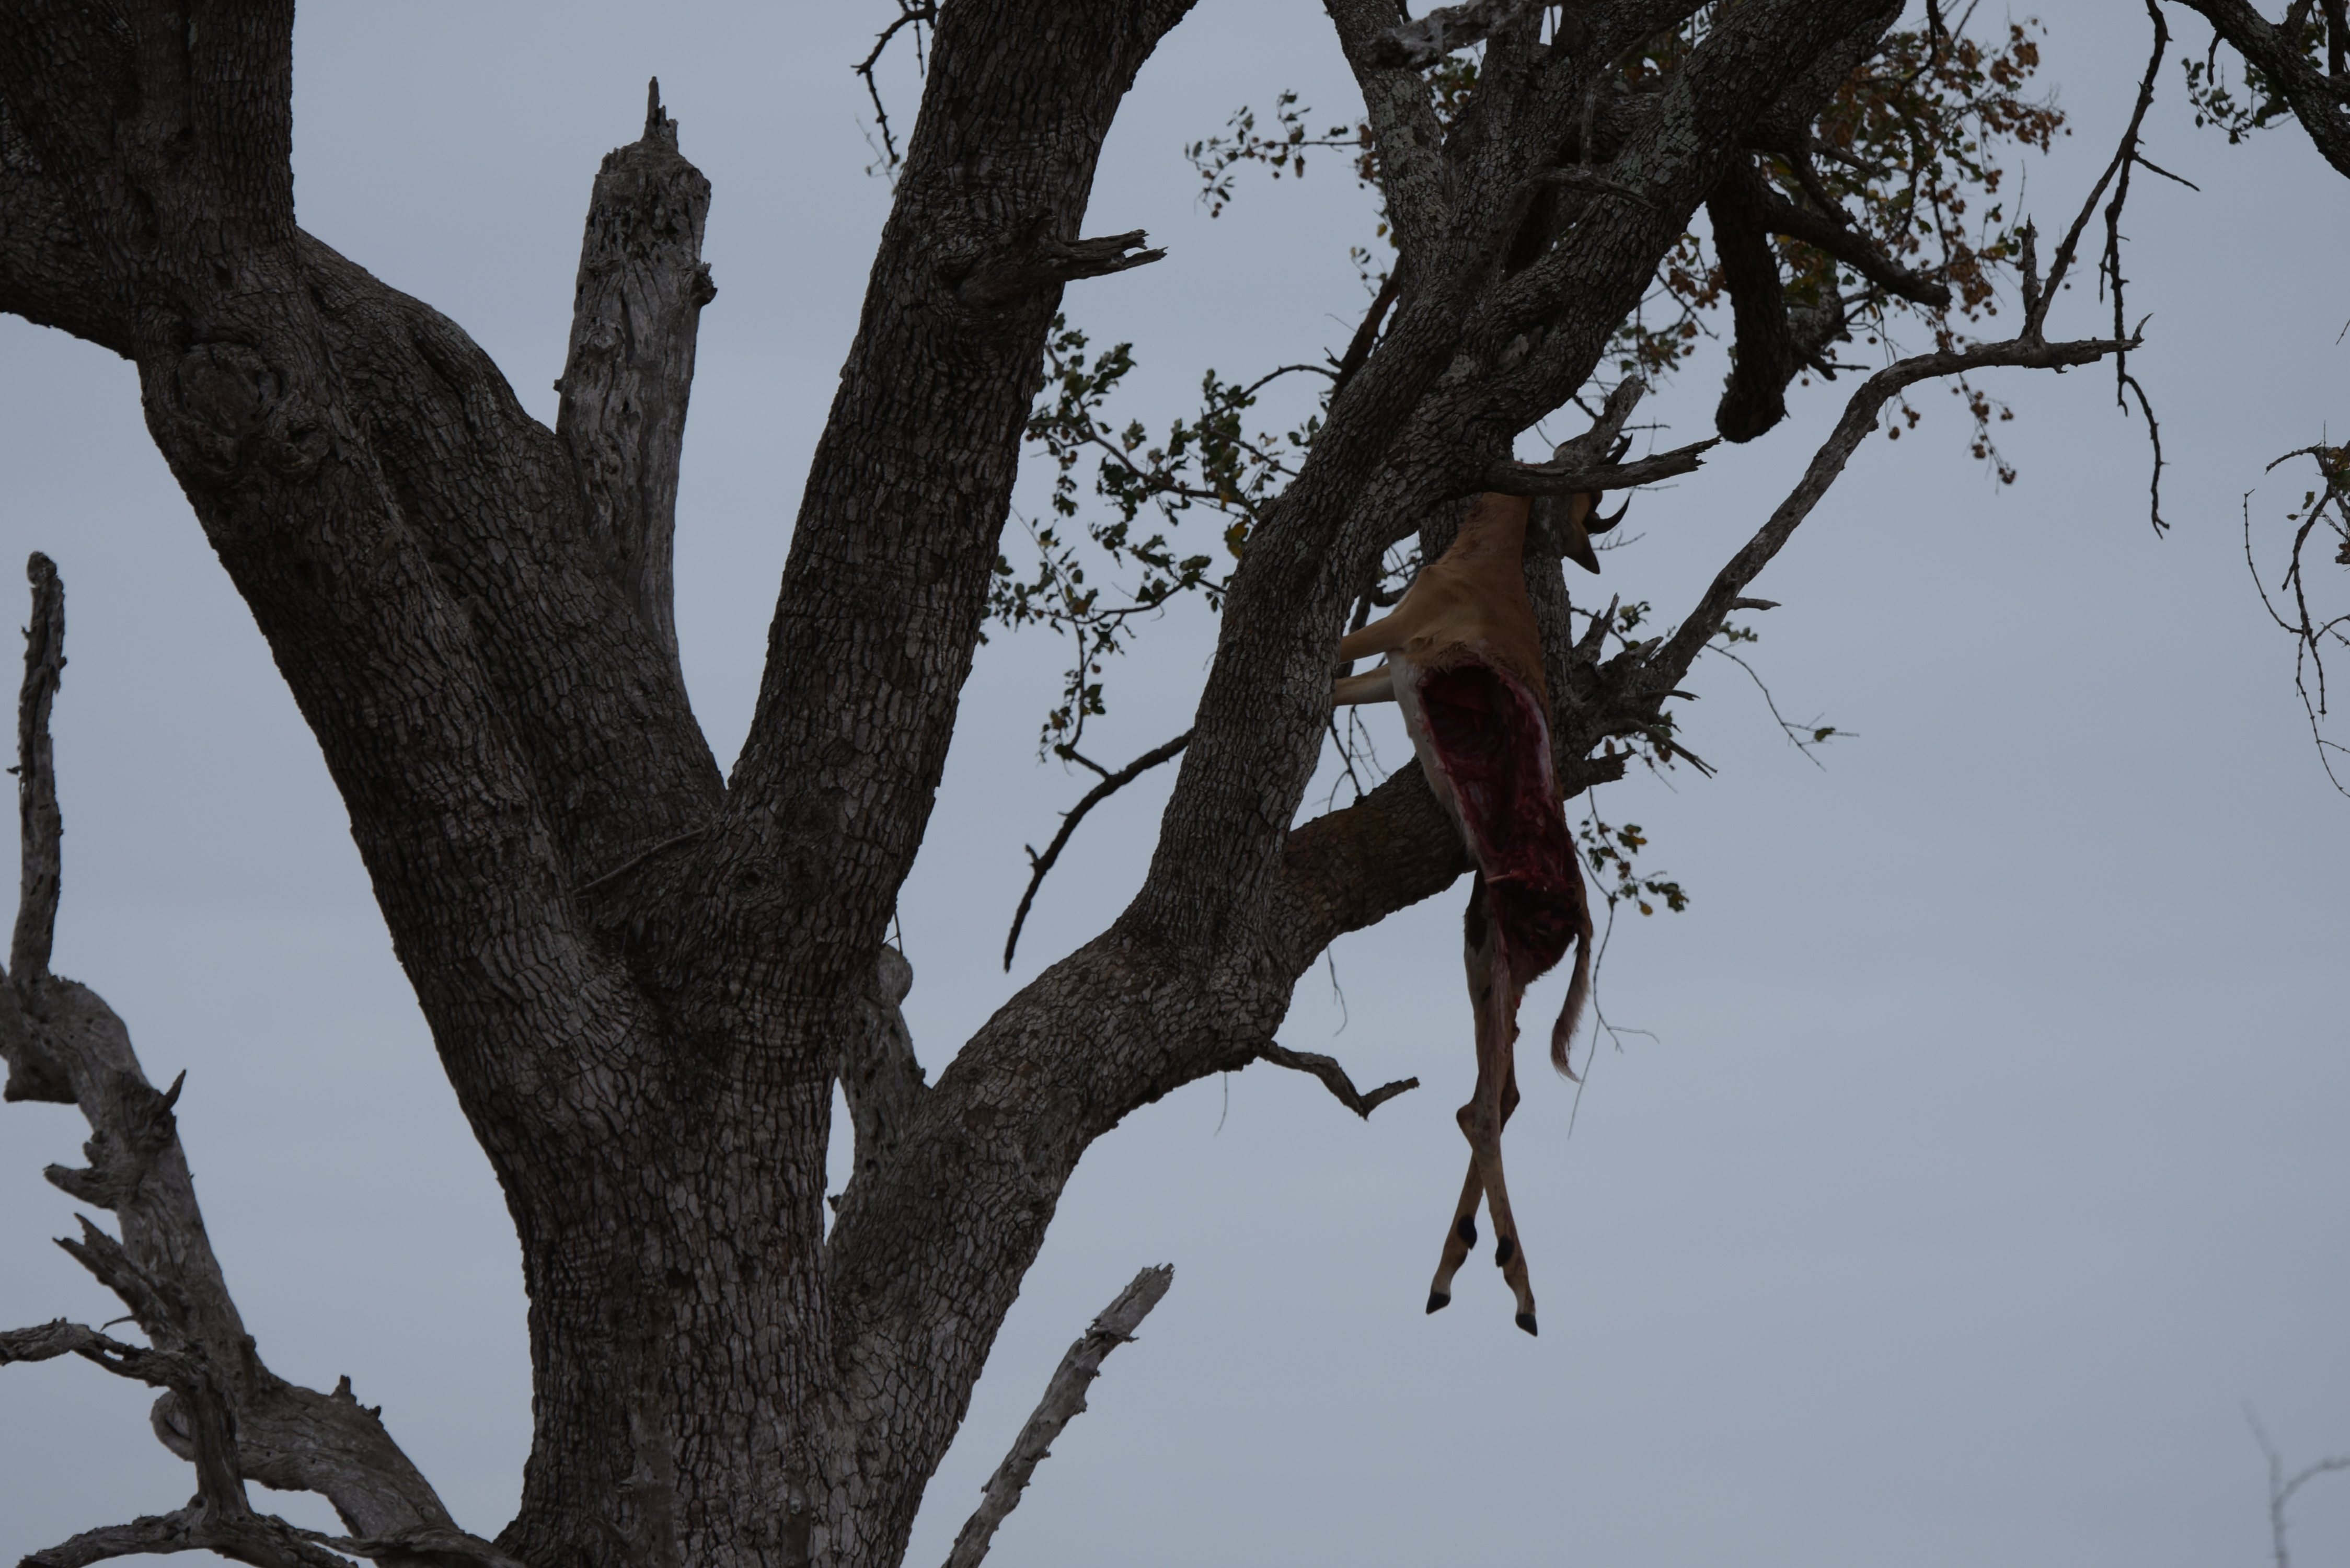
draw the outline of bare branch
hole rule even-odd
[[[16,972],[0,990],[0,1041],[10,1059],[9,1098],[40,1097],[78,1105],[91,1127],[87,1168],[48,1168],[47,1179],[81,1201],[117,1214],[120,1240],[84,1219],[79,1237],[59,1244],[122,1300],[152,1346],[143,1350],[66,1324],[0,1335],[0,1363],[75,1353],[114,1372],[167,1388],[152,1413],[157,1438],[198,1468],[201,1499],[178,1514],[74,1538],[40,1560],[65,1565],[130,1552],[207,1548],[265,1565],[340,1561],[314,1545],[288,1544],[287,1527],[255,1517],[244,1504],[243,1480],[325,1494],[356,1532],[455,1531],[439,1498],[345,1384],[329,1396],[286,1383],[267,1370],[242,1323],[206,1233],[173,1114],[183,1078],[161,1094],[147,1080],[120,1017],[90,988],[47,972],[48,940],[57,906],[59,833],[48,719],[62,662],[63,587],[52,562],[36,554],[27,568],[35,591],[18,730],[27,872],[16,930]]]
[[[1096,768],[1103,781],[1091,789],[1065,817],[1062,825],[1042,857],[1031,848],[1032,877],[1019,902],[1004,949],[1003,968],[1008,973],[1020,934],[1037,891],[1083,817],[1095,806],[1146,772],[1173,758],[1187,747],[1193,732],[1189,730],[1151,750],[1114,774]]]
[[[1067,1422],[1087,1408],[1086,1393],[1110,1351],[1135,1337],[1135,1330],[1171,1287],[1171,1264],[1142,1269],[1066,1355],[1049,1382],[1045,1396],[984,1489],[984,1499],[960,1532],[946,1562],[946,1568],[976,1568],[987,1553],[993,1535],[1018,1501],[1036,1467]]]
[[[57,797],[49,717],[65,662],[63,587],[53,561],[36,551],[27,560],[26,574],[33,591],[18,714],[18,774],[21,857],[20,902],[11,947],[9,970],[20,990],[47,977],[59,894],[61,820]]]
[[[0,1332],[0,1365],[37,1363],[69,1354],[79,1356],[116,1375],[165,1388],[187,1378],[186,1367],[176,1356],[119,1341],[88,1326],[58,1319],[43,1325]]]
[[[2037,340],[2043,332],[2046,315],[2074,257],[2081,235],[2105,191],[2119,176],[2125,176],[2128,163],[2134,159],[2143,119],[2154,100],[2157,74],[2168,40],[2168,27],[2154,0],[2147,0],[2147,9],[2154,24],[2155,40],[2134,107],[2113,158],[2099,177],[2053,257],[2044,286],[2031,286],[2032,270],[2026,271],[2025,321],[2019,341]]]
[[[2336,561],[2350,565],[2350,446],[2333,448],[2318,443],[2285,453],[2267,465],[2270,472],[2293,458],[2306,455],[2315,459],[2320,485],[2309,492],[2302,511],[2288,517],[2298,522],[2278,591],[2292,594],[2292,619],[2281,612],[2260,572],[2253,552],[2249,506],[2251,492],[2242,498],[2243,544],[2248,570],[2272,621],[2296,640],[2295,680],[2320,761],[2337,791],[2350,795],[2350,786],[2335,770],[2332,754],[2345,749],[2325,737],[2324,722],[2328,710],[2325,643],[2348,641],[2342,629],[2350,615],[2319,619],[2308,603],[2304,552],[2309,541],[2329,510],[2334,512],[2333,532],[2345,542]]]
[[[920,55],[920,27],[926,24],[935,25],[937,18],[937,0],[899,0],[900,14],[881,32],[868,56],[851,69],[865,80],[876,114],[877,127],[882,139],[882,167],[893,171],[901,161],[879,89],[875,73],[879,61],[899,31],[912,26],[919,62]]]
[[[2120,340],[2082,340],[2054,343],[2020,337],[1997,343],[1916,356],[1878,370],[1856,388],[1835,428],[1815,453],[1800,482],[1743,548],[1725,565],[1687,619],[1658,652],[1635,659],[1646,668],[1638,687],[1659,693],[1677,684],[1738,602],[1745,587],[1774,556],[1836,479],[1860,441],[1877,427],[1877,418],[1886,402],[1903,389],[1923,380],[1992,366],[2060,369],[2090,363],[2126,346]]]
[[[2332,1456],[2314,1461],[2288,1478],[2284,1472],[2282,1457],[2271,1439],[2251,1404],[2244,1405],[2245,1417],[2267,1463],[2269,1474],[2269,1507],[2274,1568],[2290,1568],[2286,1508],[2294,1493],[2308,1482],[2328,1473],[2350,1471],[2350,1457]]]
[[[1333,1057],[1318,1054],[1295,1052],[1268,1042],[1255,1048],[1255,1059],[1315,1076],[1346,1106],[1366,1120],[1378,1106],[1420,1085],[1417,1077],[1389,1082],[1364,1095],[1356,1088],[1349,1075]]]
[[[671,585],[675,504],[701,311],[717,294],[701,251],[711,197],[710,182],[679,151],[677,122],[664,113],[655,78],[649,84],[647,119],[641,139],[606,156],[596,178],[585,228],[566,368],[555,388],[563,394],[556,427],[569,449],[586,503],[589,530],[610,556],[633,607],[676,670],[678,657]]]
[[[2128,193],[2131,165],[2156,167],[2138,155],[2136,140],[2138,121],[2151,98],[2155,73],[2168,38],[2167,25],[2156,0],[2145,0],[2155,30],[2156,47],[2141,87],[2138,110],[2125,136],[2124,148],[2114,195],[2106,211],[2106,243],[2099,267],[2110,287],[2116,338],[2131,337],[2126,318],[2124,296],[2126,282],[2121,267],[2122,240],[2119,223]],[[2142,384],[2128,371],[2126,348],[2114,355],[2116,404],[2127,415],[2129,396],[2134,394],[2147,425],[2152,453],[2149,490],[2150,523],[2158,536],[2168,529],[2160,513],[2160,476],[2164,466],[2158,422]]]

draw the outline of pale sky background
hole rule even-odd
[[[1339,1054],[1364,1084],[1417,1073],[1427,1085],[1358,1123],[1309,1080],[1260,1067],[1149,1106],[1086,1158],[918,1524],[910,1562],[937,1563],[1063,1349],[1140,1264],[1173,1262],[1174,1291],[1107,1373],[993,1548],[1005,1565],[1513,1562],[1804,1568],[2252,1565],[2267,1557],[2264,1476],[2245,1400],[2295,1461],[2350,1449],[2343,913],[2350,805],[2327,784],[2241,556],[2243,492],[2271,563],[2307,475],[2263,464],[2350,421],[2350,188],[2289,124],[2232,149],[2184,115],[2176,62],[2209,35],[2182,12],[2148,151],[2203,192],[2142,178],[2126,222],[2134,309],[2153,313],[2139,369],[2166,424],[2169,539],[2147,528],[2145,434],[2101,372],[1991,378],[2021,483],[2003,490],[1967,453],[1954,400],[1929,386],[1915,437],[1870,443],[1756,591],[1780,601],[1754,653],[1788,713],[1856,731],[1815,768],[1785,744],[1735,669],[1701,667],[1686,737],[1721,773],[1610,785],[1600,809],[1642,825],[1693,907],[1617,928],[1600,994],[1622,1037],[1582,1095],[1534,1071],[1508,1146],[1544,1334],[1520,1335],[1494,1271],[1472,1264],[1447,1314],[1420,1311],[1465,1155],[1451,1115],[1473,1076],[1453,891],[1347,940],[1301,986],[1284,1041]],[[512,1513],[529,1432],[524,1306],[511,1224],[435,1062],[312,741],[142,427],[131,368],[68,337],[0,319],[0,557],[48,550],[68,582],[71,665],[56,713],[68,863],[57,962],[119,1008],[155,1082],[189,1072],[180,1118],[210,1225],[246,1322],[277,1372],[323,1388],[346,1371],[469,1528],[492,1535]],[[296,158],[304,224],[471,330],[551,421],[587,192],[601,154],[638,135],[650,73],[716,192],[707,247],[721,293],[705,315],[680,507],[679,616],[688,680],[722,760],[740,743],[791,522],[886,208],[849,69],[892,7],[868,0],[816,6],[306,4],[297,33]],[[1207,0],[1147,67],[1107,151],[1087,232],[1148,227],[1167,261],[1069,292],[1072,319],[1139,358],[1128,410],[1163,426],[1211,368],[1238,377],[1341,345],[1362,305],[1346,254],[1368,210],[1336,154],[1209,219],[1179,146],[1294,86],[1323,125],[1360,109],[1317,9]],[[1065,650],[1027,633],[982,650],[940,807],[903,904],[916,1046],[932,1072],[1013,990],[1101,926],[1138,885],[1171,770],[1095,815],[1042,897],[1010,977],[996,963],[1025,860],[1087,784],[1033,753]],[[73,1362],[0,1374],[0,1561],[187,1497],[190,1475],[148,1435],[145,1390]],[[1786,430],[1640,502],[1602,585],[1673,618],[1788,485],[1844,392],[1811,387]],[[0,1106],[0,1322],[111,1318],[116,1305],[45,1239],[71,1231],[73,1205],[38,1178],[83,1136],[69,1108]],[[2078,134],[2024,170],[2024,207],[2060,227],[2112,145],[2147,46],[2138,5],[2073,0],[2049,7],[2046,71]],[[1122,761],[1184,727],[1211,631],[1178,614],[1116,678],[1097,754]],[[2294,1509],[2301,1568],[2350,1560],[2350,1477],[2309,1489]],[[1709,358],[1657,402],[1675,441],[1706,431],[1721,365]],[[2085,282],[2059,310],[2060,331],[2103,329]],[[323,1503],[256,1490],[255,1501],[324,1525]]]

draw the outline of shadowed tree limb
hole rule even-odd
[[[607,155],[594,182],[576,286],[575,306],[556,429],[571,452],[592,531],[609,554],[630,602],[679,678],[672,581],[675,504],[701,311],[718,292],[700,253],[712,193],[710,182],[679,151],[679,125],[663,111],[656,78],[649,84],[646,124],[640,140]]]
[[[1037,891],[1080,822],[1092,808],[1147,771],[1178,755],[1192,738],[1189,730],[1139,757],[1116,773],[1102,772],[1101,780],[1067,814],[1046,850],[1040,857],[1031,848],[1032,876],[1018,905],[1005,945],[1003,962],[1007,973],[1011,967],[1016,944]]]
[[[2137,343],[2138,339],[2094,339],[2057,342],[2018,339],[1917,356],[1879,369],[1856,389],[1835,429],[1816,452],[1796,486],[1750,540],[1721,571],[1678,630],[1652,655],[1627,654],[1640,691],[1664,691],[1678,684],[1705,645],[1717,633],[1746,587],[1778,552],[1836,479],[1862,440],[1875,430],[1883,406],[1900,390],[1925,379],[1999,366],[2057,369],[2088,364]]]
[[[1317,1077],[1341,1104],[1366,1120],[1378,1105],[1420,1085],[1417,1076],[1388,1083],[1366,1094],[1357,1090],[1341,1064],[1326,1054],[1295,1052],[1268,1042],[1256,1048],[1256,1059]]]
[[[144,1076],[123,1023],[95,992],[47,969],[58,900],[61,829],[47,719],[65,662],[63,585],[52,562],[36,553],[27,565],[33,597],[18,730],[24,888],[12,946],[13,971],[0,985],[0,1049],[9,1057],[9,1096],[77,1104],[90,1125],[87,1168],[48,1167],[48,1180],[78,1200],[117,1214],[120,1240],[83,1219],[79,1237],[58,1244],[120,1297],[150,1343],[143,1350],[66,1323],[0,1335],[0,1362],[43,1359],[68,1353],[165,1389],[151,1415],[156,1438],[198,1468],[199,1499],[182,1512],[81,1535],[34,1559],[47,1568],[67,1568],[123,1552],[205,1547],[267,1568],[338,1560],[246,1506],[243,1481],[323,1493],[359,1535],[383,1537],[428,1531],[457,1559],[501,1562],[495,1550],[457,1530],[433,1491],[344,1382],[329,1396],[287,1383],[266,1369],[236,1310],[204,1228],[173,1114],[182,1081],[159,1094]],[[388,1545],[378,1555],[398,1560],[404,1549]]]
[[[2279,88],[2321,155],[2341,173],[2350,177],[2350,75],[2338,71],[2331,75],[2301,54],[2299,40],[2280,25],[2271,22],[2246,0],[2178,0],[2208,20],[2216,32]],[[2330,36],[2334,51],[2345,47],[2337,31]],[[2292,14],[2305,18],[2307,6],[2296,5]]]
[[[983,1488],[984,1500],[961,1530],[946,1562],[946,1568],[976,1568],[987,1553],[994,1533],[1017,1503],[1039,1462],[1049,1455],[1050,1446],[1073,1417],[1087,1409],[1086,1394],[1111,1350],[1135,1338],[1135,1331],[1172,1285],[1171,1264],[1143,1268],[1069,1349],[1050,1379],[1045,1396],[1014,1440],[1010,1451]]]

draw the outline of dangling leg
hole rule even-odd
[[[1534,1305],[1507,1197],[1499,1148],[1500,1132],[1520,1100],[1513,1066],[1518,989],[1511,979],[1506,951],[1487,906],[1485,883],[1481,874],[1475,878],[1464,922],[1464,962],[1475,1021],[1479,1068],[1472,1097],[1455,1116],[1472,1149],[1469,1168],[1425,1309],[1431,1314],[1450,1303],[1453,1278],[1478,1238],[1473,1217],[1481,1196],[1486,1200],[1497,1237],[1497,1261],[1516,1298],[1518,1326],[1535,1333]]]
[[[1513,1061],[1518,992],[1509,973],[1506,950],[1496,940],[1492,981],[1480,1034],[1480,1067],[1476,1097],[1456,1116],[1472,1147],[1472,1168],[1482,1179],[1488,1210],[1496,1235],[1496,1261],[1515,1298],[1517,1326],[1531,1334],[1537,1334],[1534,1300],[1507,1191],[1500,1143],[1501,1130],[1517,1102]]]
[[[1425,1309],[1431,1314],[1449,1304],[1453,1279],[1477,1239],[1475,1212],[1485,1188],[1472,1142],[1472,1151],[1467,1173]],[[1492,971],[1489,949],[1492,935],[1482,872],[1473,874],[1471,898],[1464,914],[1464,966],[1472,1008],[1481,1064],[1488,1014],[1487,996]]]
[[[1450,1304],[1453,1279],[1478,1238],[1474,1216],[1484,1189],[1475,1156],[1472,1151],[1466,1178],[1427,1303],[1426,1311],[1432,1314]]]

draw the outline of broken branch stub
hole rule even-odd
[[[608,552],[633,606],[674,669],[678,663],[672,580],[675,505],[701,310],[718,292],[700,254],[712,193],[710,182],[679,151],[678,123],[664,113],[655,78],[649,86],[647,121],[640,140],[607,155],[595,180],[582,246],[566,368],[555,387],[562,395],[556,428],[570,451],[592,529]]]
[[[959,1532],[944,1568],[976,1568],[987,1553],[994,1533],[1017,1503],[1035,1469],[1069,1420],[1087,1408],[1086,1393],[1110,1351],[1133,1339],[1140,1324],[1171,1286],[1172,1265],[1144,1267],[1069,1349],[1050,1379],[1045,1396],[1015,1439],[1006,1457],[983,1488],[983,1501]]]

